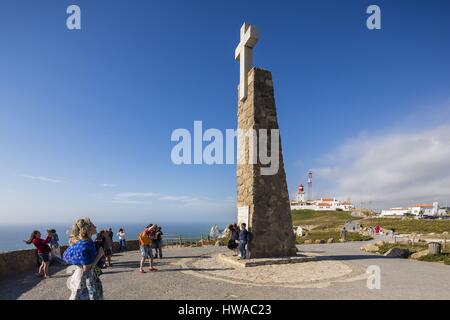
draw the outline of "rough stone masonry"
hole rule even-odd
[[[246,162],[237,165],[237,182],[238,186],[237,207],[248,207],[248,226],[253,235],[253,239],[248,246],[251,258],[261,258],[291,256],[296,254],[295,241],[292,224],[289,197],[283,161],[280,138],[279,149],[279,171],[273,175],[261,175],[261,165],[259,159],[256,164],[250,164]],[[244,130],[255,129],[259,136],[259,129],[268,129],[267,141],[268,145],[267,150],[271,150],[270,129],[279,129],[278,124],[273,85],[271,72],[253,67],[248,74],[248,90],[246,100],[238,102],[238,128]]]

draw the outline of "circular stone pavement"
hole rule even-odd
[[[356,270],[344,263],[337,261],[315,261],[299,263],[272,265],[267,265],[251,267],[237,267],[222,261],[216,254],[210,256],[206,255],[199,259],[182,259],[176,264],[181,264],[184,273],[199,277],[232,283],[254,286],[272,286],[312,288],[327,287],[333,282],[349,281],[367,279],[363,270]]]

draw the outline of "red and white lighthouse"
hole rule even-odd
[[[297,202],[305,202],[305,194],[304,187],[301,183],[298,188],[297,198]]]

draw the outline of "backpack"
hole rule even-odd
[[[247,234],[247,241],[249,242],[253,240],[253,236],[252,232],[248,231]]]

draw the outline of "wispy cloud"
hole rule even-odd
[[[24,178],[30,179],[32,180],[36,180],[44,182],[55,183],[59,184],[66,183],[64,180],[56,179],[48,177],[42,176],[35,176],[23,174],[22,174],[18,176],[20,176]]]
[[[219,205],[225,203],[230,203],[230,199],[220,200],[219,201],[205,197],[196,197],[184,195],[170,195],[158,193],[148,192],[125,192],[116,194],[111,202],[121,204],[145,204],[158,203],[162,205],[172,205],[195,206],[201,207],[206,206]]]
[[[118,186],[115,184],[103,183],[105,184],[101,184],[102,187],[109,188],[114,188]]]
[[[149,198],[153,198],[157,196],[158,196],[158,194],[149,192],[122,192],[124,193],[120,193],[116,194],[111,202],[121,204],[138,204],[147,203],[149,202]]]
[[[329,155],[327,159],[333,159],[329,166],[318,168],[315,171],[317,177],[335,185],[337,195],[343,198],[350,197],[357,202],[373,203],[373,206],[383,207],[397,205],[405,205],[421,201],[439,201],[444,202],[450,198],[450,125],[446,124],[437,127],[412,130],[400,132],[386,133],[382,135],[377,135],[364,134],[346,142]]]

